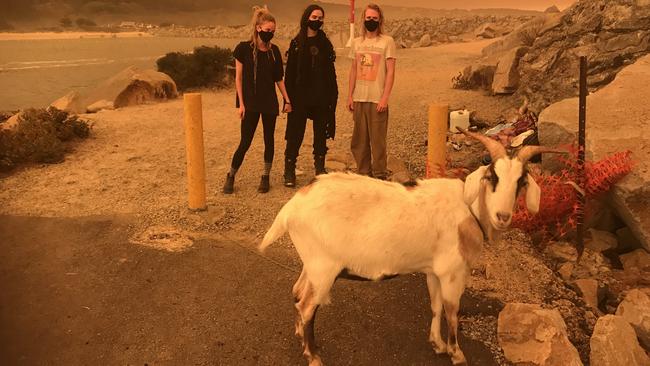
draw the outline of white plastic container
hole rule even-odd
[[[450,118],[449,131],[455,133],[459,133],[457,127],[464,129],[468,129],[470,126],[470,110],[458,110],[450,112]]]

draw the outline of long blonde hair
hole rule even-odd
[[[362,36],[365,40],[367,32],[367,30],[364,25],[363,22],[365,22],[365,18],[367,10],[371,9],[377,11],[379,14],[379,25],[377,31],[377,36],[381,36],[383,33],[384,17],[383,12],[380,7],[376,4],[375,3],[371,3],[366,6],[366,7],[363,12],[362,23],[361,30]]]
[[[253,7],[253,16],[251,21],[252,31],[250,41],[251,46],[253,49],[254,78],[254,82],[256,85],[257,73],[257,66],[259,46],[259,39],[258,34],[257,27],[266,22],[276,23],[275,17],[271,14],[266,5],[264,7],[256,6]],[[271,57],[275,63],[275,56],[272,49],[272,43],[268,42],[266,45],[270,52]]]

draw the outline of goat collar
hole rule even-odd
[[[471,207],[472,206],[468,206],[469,210],[473,217],[476,221],[483,235],[483,237],[484,241],[488,241],[489,239],[487,234],[485,230],[482,225],[480,220],[473,211]]]

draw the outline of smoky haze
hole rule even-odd
[[[388,6],[417,7],[439,9],[473,9],[496,8],[522,9],[527,10],[544,10],[549,7],[555,5],[562,10],[575,2],[574,0],[528,0],[524,1],[518,0],[429,0],[385,0],[383,1],[377,1],[378,4]],[[349,4],[348,0],[329,0],[328,2],[340,4]],[[367,2],[361,1],[356,1],[356,7],[362,6]]]

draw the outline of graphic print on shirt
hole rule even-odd
[[[376,81],[381,61],[382,54],[378,53],[365,51],[357,52],[356,58],[357,58],[357,77],[359,80],[372,81]]]

